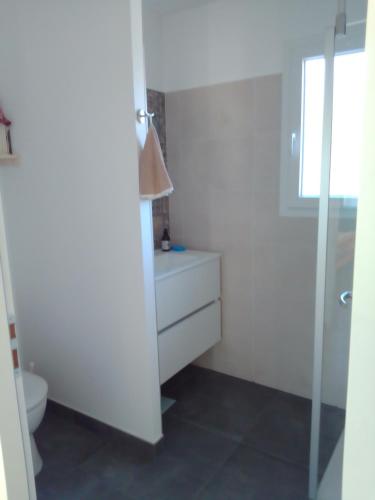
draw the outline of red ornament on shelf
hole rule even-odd
[[[4,125],[8,127],[11,125],[11,121],[7,119],[1,107],[0,108],[0,124]]]
[[[12,144],[10,132],[10,128],[11,122],[5,115],[1,107],[0,108],[0,157],[8,157],[13,154],[12,148]]]

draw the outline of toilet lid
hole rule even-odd
[[[32,373],[23,370],[22,373],[26,407],[28,411],[32,409],[39,404],[46,398],[47,394],[48,387],[46,381],[42,378]]]

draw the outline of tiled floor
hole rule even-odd
[[[177,403],[166,413],[163,419],[165,437],[154,458],[146,458],[136,443],[126,443],[90,429],[73,419],[48,410],[36,437],[45,466],[37,479],[38,500],[90,499],[107,500],[117,499],[132,500],[144,499],[160,500],[209,499],[242,500],[306,500],[307,494],[308,459],[311,403],[304,399],[190,365],[162,387],[164,395],[177,399]],[[343,427],[344,417],[341,411],[327,406],[324,410],[324,443],[321,462],[327,462]]]

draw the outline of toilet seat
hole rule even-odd
[[[26,407],[28,412],[32,410],[39,405],[46,399],[48,388],[46,381],[42,378],[32,373],[22,370],[22,374]]]
[[[47,382],[42,378],[32,373],[22,370],[21,371],[21,376],[22,374],[25,403],[27,414],[28,427],[30,440],[30,444],[34,473],[36,475],[41,471],[43,463],[37,447],[33,433],[37,430],[43,419],[46,407],[48,387]]]

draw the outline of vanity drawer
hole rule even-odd
[[[217,301],[162,332],[158,336],[159,360],[160,384],[162,384],[183,368],[201,355],[221,340],[221,304],[219,300]]]
[[[218,258],[160,280],[155,282],[156,292],[157,326],[160,331],[171,325],[208,304],[216,300],[220,297],[220,259]]]

